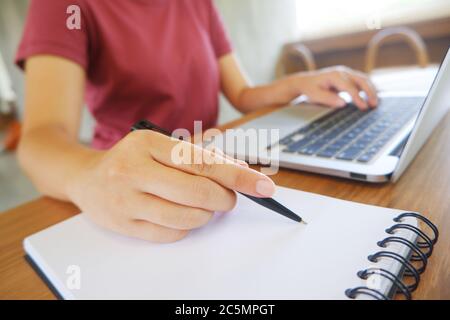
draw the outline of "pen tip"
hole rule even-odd
[[[309,225],[308,224],[306,221],[302,220],[299,222],[305,225]]]

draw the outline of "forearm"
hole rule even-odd
[[[282,84],[282,79],[281,81],[277,81],[267,85],[243,88],[235,104],[235,107],[242,112],[245,113],[251,112],[264,107],[273,106],[281,106],[287,104],[297,96],[294,92],[291,93],[288,87]]]
[[[45,195],[65,201],[70,200],[68,189],[70,182],[96,157],[100,156],[101,152],[96,151],[82,145],[69,136],[63,127],[55,125],[47,125],[42,127],[32,128],[24,133],[21,140],[18,153],[19,161],[23,169],[31,179],[39,191]]]
[[[266,85],[258,86],[252,86],[249,80],[241,69],[236,57],[232,54],[222,57],[219,61],[222,91],[231,104],[237,109],[245,114],[267,106],[279,106],[287,104],[297,97],[301,94],[302,78],[299,74],[295,77],[286,77]]]
[[[286,105],[304,93],[302,92],[303,82],[303,78],[297,73],[296,77],[289,76],[266,85],[251,87],[246,87],[242,89],[238,99],[236,99],[235,107],[245,113],[254,111],[267,106],[281,106]]]

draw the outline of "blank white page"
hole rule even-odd
[[[317,299],[345,299],[345,289],[365,284],[356,276],[357,272],[370,266],[367,256],[381,250],[376,243],[386,237],[385,229],[394,224],[392,219],[402,211],[358,204],[280,187],[275,198],[300,215],[308,222],[307,226],[297,223],[258,205],[244,197],[239,197],[237,207],[231,212],[218,215],[206,226],[191,233],[187,238],[172,244],[155,244],[122,236],[103,229],[90,222],[84,214],[79,215],[25,239],[25,249],[65,299]],[[71,265],[80,267],[80,289],[69,289],[66,285],[69,276],[66,272]],[[399,267],[386,260],[385,267],[397,273]],[[417,225],[416,219],[409,219],[408,224]]]

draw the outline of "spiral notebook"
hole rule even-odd
[[[24,242],[27,258],[58,296],[65,299],[371,299],[389,299],[398,291],[408,298],[418,286],[438,236],[437,230],[431,222],[416,213],[365,205],[279,187],[275,198],[299,214],[308,222],[307,226],[296,223],[266,209],[243,197],[239,197],[237,206],[231,213],[217,214],[207,226],[192,232],[185,240],[170,244],[155,244],[122,236],[98,227],[81,214],[29,237]],[[423,230],[419,226],[419,220],[423,221]]]

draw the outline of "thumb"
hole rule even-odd
[[[319,90],[309,97],[309,98],[311,102],[320,104],[335,108],[341,108],[345,106],[346,105],[346,101],[339,96],[337,92],[334,92],[330,90],[325,90],[321,89],[323,90]]]

